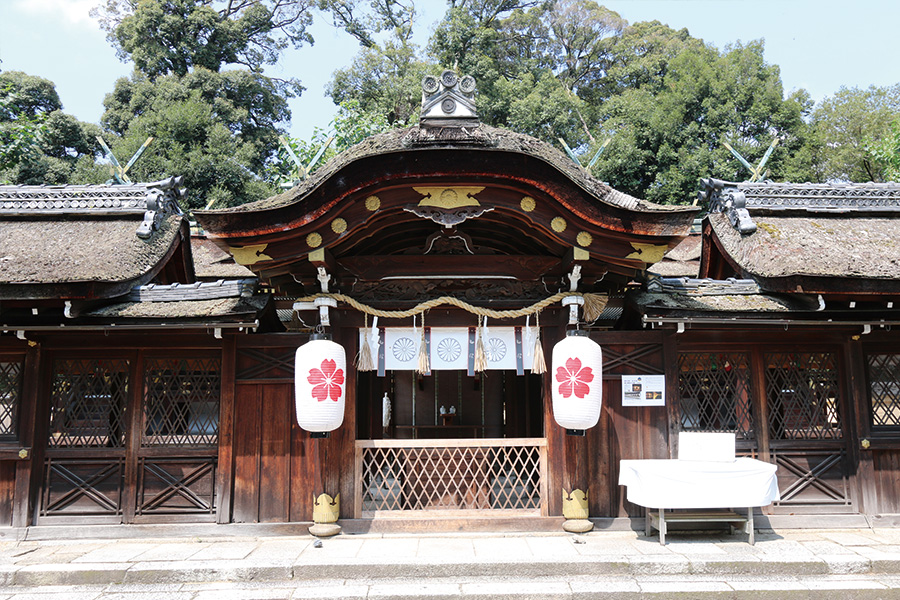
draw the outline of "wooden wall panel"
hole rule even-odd
[[[0,527],[12,526],[13,501],[16,475],[16,461],[0,460]]]
[[[900,514],[900,449],[892,449],[890,450],[878,450],[872,452],[876,479],[875,484],[875,496],[878,500],[877,506],[866,509],[869,514]]]
[[[319,467],[317,448],[317,440],[312,439],[309,434],[293,422],[291,426],[290,498],[289,517],[291,521],[312,521],[314,499],[317,490],[322,490],[321,475]]]
[[[597,426],[588,431],[587,477],[591,484],[592,491],[589,500],[591,515],[599,517],[644,516],[643,508],[625,502],[625,488],[618,485],[618,467],[620,459],[669,458],[668,421],[667,407],[622,407],[621,375],[638,374],[660,374],[666,371],[663,353],[663,336],[658,332],[600,332],[591,334],[591,338],[600,343],[604,353],[603,407],[600,421]]]
[[[232,521],[237,522],[259,522],[259,485],[260,467],[259,444],[261,425],[261,407],[262,385],[236,385],[234,412],[235,416],[234,441],[234,484]]]
[[[289,517],[290,495],[291,426],[294,416],[292,386],[288,384],[261,385],[261,417],[259,442],[260,454],[259,501],[259,522],[286,522]]]

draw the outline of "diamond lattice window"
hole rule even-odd
[[[21,362],[5,362],[0,362],[0,437],[17,437],[18,409],[21,391],[22,367]]]
[[[679,356],[679,400],[682,429],[687,431],[734,432],[739,439],[754,439],[751,403],[749,362],[746,353],[684,353]]]
[[[900,427],[900,354],[874,354],[868,356],[869,380],[868,378],[869,394],[872,410],[871,415],[873,427],[886,427],[895,428]]]
[[[125,439],[125,407],[127,403],[129,380],[129,364],[127,360],[86,359],[55,360],[52,385],[49,446],[54,447],[123,447]]]
[[[842,435],[842,420],[839,404],[838,378],[834,354],[828,353],[781,353],[766,355],[766,390],[768,402],[768,425],[771,439],[800,439],[809,440],[840,439]]]
[[[163,445],[213,445],[217,443],[219,412],[220,384],[220,360],[215,358],[149,358],[146,362],[143,408],[144,422],[142,446]]]

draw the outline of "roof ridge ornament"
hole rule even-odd
[[[183,177],[178,176],[147,184],[146,207],[143,219],[136,232],[137,236],[142,239],[148,239],[159,227],[161,222],[170,215],[176,214],[183,215],[178,201],[186,196],[186,190],[182,187]]]
[[[475,96],[476,82],[472,76],[466,75],[460,78],[455,71],[447,69],[438,77],[429,74],[423,78],[422,85],[423,93],[420,126],[425,127],[454,127],[477,126],[479,122],[475,104]]]
[[[746,197],[744,193],[728,183],[720,180],[710,178],[700,180],[703,188],[698,197],[709,201],[709,213],[725,213],[734,228],[743,235],[753,234],[758,228],[751,218],[746,206]]]

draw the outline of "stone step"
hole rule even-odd
[[[425,581],[418,579],[366,580],[361,579],[252,581],[170,582],[159,584],[80,585],[65,589],[58,587],[15,586],[0,589],[0,597],[12,600],[20,597],[35,600],[44,597],[71,600],[118,600],[156,598],[171,600],[255,600],[324,598],[398,600],[445,600],[453,597],[471,600],[702,600],[758,600],[762,599],[783,600],[892,600],[900,596],[900,577],[845,576],[768,578],[736,577],[726,579],[700,576],[537,578],[533,579],[499,578],[442,578]]]
[[[557,559],[485,559],[454,560],[392,559],[330,558],[325,549],[321,557],[311,556],[300,562],[274,559],[146,561],[93,563],[73,562],[58,564],[0,565],[0,586],[96,585],[121,584],[205,583],[219,581],[269,581],[273,582],[354,580],[363,581],[409,578],[428,580],[447,578],[507,578],[518,579],[563,578],[650,578],[667,577],[731,579],[735,578],[900,577],[900,560],[869,560],[860,556],[838,555],[821,558],[792,558],[786,555],[775,560],[764,560],[751,556],[707,557],[699,556],[690,558],[674,555],[661,555],[570,557],[562,561]]]

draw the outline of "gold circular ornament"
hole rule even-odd
[[[345,219],[341,218],[335,218],[331,223],[331,228],[335,233],[340,234],[347,230],[347,223]]]
[[[374,212],[378,210],[381,205],[381,201],[377,196],[373,195],[368,197],[365,202],[365,206],[369,211]]]
[[[446,205],[454,205],[458,201],[459,195],[457,191],[449,188],[442,190],[440,197],[440,201]]]
[[[551,222],[551,227],[555,232],[560,233],[566,229],[567,225],[566,221],[561,217],[555,217]]]
[[[533,211],[536,207],[536,201],[531,196],[526,196],[521,199],[520,205],[523,211],[528,212]]]
[[[320,246],[322,242],[322,237],[318,232],[314,232],[307,235],[306,240],[308,246],[312,248],[316,248]]]
[[[576,240],[579,245],[583,247],[587,247],[590,246],[593,240],[592,235],[587,232],[583,231],[578,233]]]

